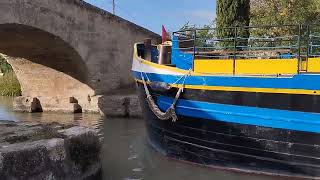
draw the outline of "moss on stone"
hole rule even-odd
[[[100,171],[101,173],[100,150],[102,145],[97,132],[95,130],[78,126],[65,126],[57,123],[47,124],[32,124],[8,122],[0,122],[0,150],[0,179],[82,179],[86,179],[90,177],[98,177]],[[13,126],[14,123],[18,126]]]
[[[84,134],[80,137],[74,138],[70,138],[68,141],[68,145],[69,149],[68,149],[70,156],[71,160],[80,167],[81,167],[81,171],[83,172],[87,171],[90,166],[95,162],[99,161],[97,154],[100,154],[100,150],[101,150],[99,139],[93,138],[94,136],[90,134]],[[92,152],[89,155],[88,152]]]
[[[58,130],[69,128],[72,126],[70,125],[61,125],[56,123],[46,124],[38,124],[30,126],[31,125],[22,125],[18,126],[17,124],[8,122],[4,123],[2,123],[4,122],[0,123],[0,127],[3,131],[3,133],[0,133],[1,137],[0,138],[0,143],[7,143],[11,144],[24,142],[28,142],[47,139],[58,138],[63,138],[63,135],[59,134]]]

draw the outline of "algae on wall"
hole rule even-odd
[[[11,67],[7,62],[5,58],[0,54],[0,96],[17,96],[21,95],[21,88],[18,80],[14,72]]]

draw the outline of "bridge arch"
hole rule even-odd
[[[159,35],[147,30],[132,23],[86,3],[81,0],[52,0],[48,1],[38,0],[4,0],[0,2],[0,53],[6,54],[9,58],[9,62],[15,70],[19,81],[22,87],[22,93],[24,97],[39,98],[44,110],[53,111],[59,110],[64,111],[68,111],[73,108],[75,101],[79,104],[84,111],[92,111],[97,112],[102,108],[98,106],[99,97],[110,94],[120,88],[125,87],[129,87],[133,84],[133,80],[130,75],[131,60],[133,43],[137,41],[141,41],[145,38],[158,39]]]
[[[66,74],[80,81],[80,82],[87,83],[88,79],[88,70],[86,65],[82,58],[75,49],[66,42],[60,38],[50,33],[40,29],[25,25],[19,24],[0,24],[0,41],[4,43],[0,43],[0,52],[10,57],[22,59],[26,59],[30,61],[53,69]]]
[[[22,93],[25,98],[21,98],[20,107],[28,97],[30,100],[36,97],[41,105],[41,109],[45,111],[80,111],[84,110],[91,111],[97,111],[95,104],[91,108],[88,98],[95,95],[94,89],[89,85],[88,76],[88,70],[87,66],[82,58],[75,49],[59,37],[38,28],[20,24],[0,24],[0,42],[5,42],[0,44],[0,52],[6,55],[9,62],[13,68],[21,85]],[[70,98],[75,99],[70,101]]]

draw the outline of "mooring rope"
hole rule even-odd
[[[175,111],[175,107],[178,100],[180,96],[184,89],[184,84],[186,79],[190,74],[190,70],[187,75],[182,76],[179,80],[174,83],[176,83],[182,79],[184,76],[184,80],[183,83],[179,89],[172,104],[166,111],[167,112],[162,112],[155,102],[152,96],[151,95],[149,90],[147,86],[147,82],[146,82],[144,77],[143,72],[141,72],[141,76],[144,86],[145,92],[147,96],[147,101],[149,106],[152,111],[159,119],[164,121],[167,120],[172,119],[172,122],[176,122],[178,119],[178,118]],[[150,81],[146,73],[145,74],[146,76],[149,82],[151,82]]]

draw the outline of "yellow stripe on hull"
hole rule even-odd
[[[222,91],[244,92],[249,92],[268,93],[287,94],[293,94],[312,95],[320,95],[320,90],[315,90],[295,89],[286,89],[266,88],[260,88],[240,87],[236,87],[216,86],[212,86],[194,85],[185,85],[184,87],[187,89],[205,90]],[[183,85],[181,84],[170,84],[171,87],[179,88]],[[138,82],[143,83],[143,81],[138,79],[135,80]]]

